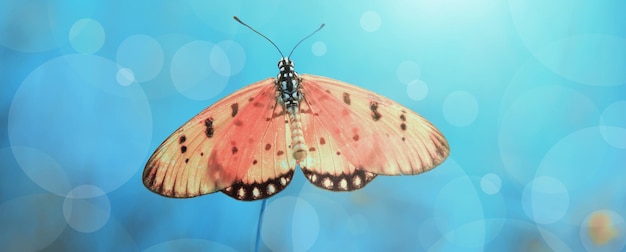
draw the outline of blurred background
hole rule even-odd
[[[626,244],[626,33],[625,1],[455,0],[384,1],[379,3],[324,1],[205,1],[201,0],[117,1],[0,1],[0,251],[252,251],[262,202],[240,202],[218,193],[190,199],[168,199],[148,191],[140,181],[144,165],[157,146],[178,127],[206,107],[246,85],[276,75],[279,54],[266,40],[231,19],[234,14],[269,37],[287,54],[298,41],[325,22],[326,27],[299,46],[292,56],[297,71],[334,78],[377,92],[423,115],[439,128],[449,140],[452,155],[439,167],[419,176],[379,177],[362,190],[349,193],[335,193],[313,187],[298,171],[288,189],[267,201],[260,243],[260,251],[622,251]]]

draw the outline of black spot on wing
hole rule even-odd
[[[232,153],[233,155],[237,153],[238,152],[238,148],[235,146],[233,146],[231,152],[232,150]]]
[[[231,113],[231,117],[235,117],[237,115],[238,111],[238,103],[233,103],[231,106],[232,111]]]
[[[187,147],[183,145],[182,147],[181,145],[180,151],[181,149],[181,153],[185,153],[187,149]]]
[[[370,104],[371,116],[374,121],[378,121],[383,116],[377,111],[379,103],[377,102],[371,101]]]
[[[404,131],[405,131],[407,127],[405,123],[402,123],[400,126],[400,128]]]
[[[265,150],[268,151],[271,149],[271,144],[267,143],[265,146]]]
[[[351,105],[351,103],[350,94],[349,94],[345,92],[343,94],[343,99],[344,103],[348,104],[346,105]]]
[[[186,140],[186,138],[183,134],[179,139],[179,144],[181,144],[185,142]]]
[[[206,128],[205,131],[206,136],[209,138],[210,138],[214,135],[213,118],[209,117],[210,118],[205,119],[204,123]]]

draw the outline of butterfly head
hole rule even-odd
[[[279,71],[280,71],[277,77],[278,82],[281,83],[286,81],[287,82],[299,81],[299,75],[295,72],[294,67],[294,63],[288,57],[284,57],[279,60],[278,65]],[[291,89],[293,88],[288,88]]]
[[[286,73],[293,72],[294,72],[294,63],[288,58],[281,58],[278,63],[278,67],[281,73],[286,72]]]

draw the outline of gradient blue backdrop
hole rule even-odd
[[[144,163],[160,143],[179,126],[207,106],[250,83],[276,75],[279,55],[269,43],[232,19],[235,14],[272,39],[286,53],[299,40],[324,22],[327,27],[305,42],[292,55],[297,71],[339,79],[378,92],[424,115],[446,135],[451,147],[451,156],[437,169],[419,176],[379,177],[361,191],[338,194],[313,187],[298,171],[288,189],[268,201],[261,237],[261,251],[621,251],[626,243],[626,29],[624,1],[431,0],[362,2],[334,1],[233,1],[171,0],[149,1],[0,1],[0,251],[166,251],[170,250],[247,251],[253,250],[261,202],[239,202],[219,193],[191,199],[164,198],[145,189],[140,179]]]

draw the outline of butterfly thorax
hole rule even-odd
[[[301,78],[295,71],[293,62],[288,58],[282,58],[278,63],[278,67],[280,71],[275,81],[275,84],[277,88],[277,100],[284,108],[288,117],[291,133],[292,142],[291,147],[293,157],[299,162],[305,159],[307,155],[307,147],[304,140],[302,123],[299,112],[300,102],[302,99],[301,86],[300,88]]]
[[[302,97],[300,86],[300,77],[295,71],[293,62],[287,58],[282,58],[278,63],[278,67],[280,71],[276,78],[275,83],[277,87],[279,101],[283,104],[285,108],[295,107],[299,107],[299,103]]]

